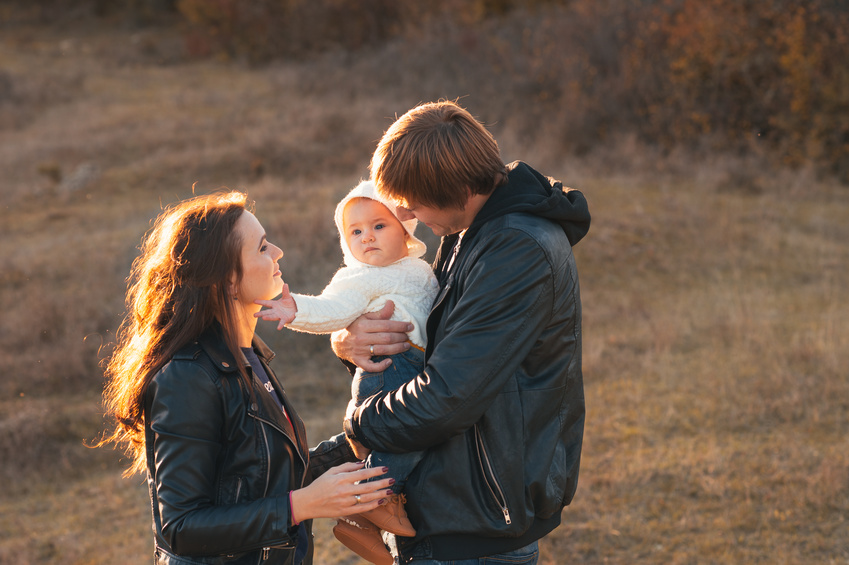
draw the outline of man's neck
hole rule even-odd
[[[467,229],[472,223],[491,195],[492,194],[473,194],[468,200],[464,208],[466,222],[463,230]]]

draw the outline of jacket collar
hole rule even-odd
[[[280,429],[298,448],[301,453],[308,453],[308,448],[304,439],[299,442],[299,438],[306,438],[305,428],[302,422],[286,397],[284,389],[272,371],[268,371],[268,376],[280,394],[287,412],[290,416],[291,422],[284,415],[273,402],[268,394],[260,394],[257,402],[252,402],[251,411],[274,422]],[[223,338],[223,333],[219,323],[215,322],[200,335],[195,343],[193,357],[199,355],[201,349],[206,353],[219,370],[225,373],[234,373],[239,369]],[[257,354],[267,367],[276,354],[255,334],[251,344]],[[239,360],[248,370],[248,374],[252,374],[249,363],[243,353],[239,351]],[[251,378],[257,391],[262,390],[258,380],[255,376]],[[292,428],[297,425],[297,430]]]
[[[215,322],[198,337],[197,342],[219,369],[227,373],[237,371],[238,363],[248,367],[248,362],[243,354],[239,352],[240,359],[236,360],[226,345],[223,336],[223,332],[219,323]],[[252,345],[258,356],[267,364],[274,358],[275,354],[259,336],[253,335]]]

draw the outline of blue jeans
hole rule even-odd
[[[520,549],[504,553],[479,558],[458,560],[441,561],[430,559],[414,559],[409,563],[412,565],[536,565],[539,557],[538,542],[536,541]]]
[[[352,384],[352,397],[358,406],[367,398],[377,393],[390,391],[399,388],[420,374],[424,367],[424,353],[412,346],[408,351],[390,356],[392,363],[388,369],[379,373],[370,373],[357,369]],[[372,451],[366,461],[366,468],[372,468],[384,466],[390,470],[387,474],[374,479],[394,478],[396,482],[391,489],[397,493],[401,492],[408,477],[415,467],[422,460],[423,452],[392,453]],[[382,356],[377,356],[373,359],[377,361],[387,358]]]

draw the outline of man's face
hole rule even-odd
[[[469,227],[475,215],[469,217],[466,208],[436,208],[407,202],[407,207],[396,204],[396,213],[401,222],[414,218],[428,227],[438,236],[444,236],[457,233]]]

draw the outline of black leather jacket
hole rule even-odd
[[[517,549],[535,541],[559,525],[561,509],[571,502],[577,483],[585,414],[581,364],[581,307],[577,270],[571,246],[587,233],[590,218],[584,197],[518,162],[508,166],[508,182],[492,194],[463,237],[453,267],[446,273],[444,269],[458,236],[444,237],[435,269],[442,285],[427,323],[428,345],[424,372],[398,391],[375,395],[356,410],[347,430],[369,448],[387,452],[428,451],[406,484],[407,512],[418,534],[414,539],[399,539],[403,558],[468,559]]]
[[[145,413],[148,478],[154,522],[156,564],[293,564],[297,544],[305,555],[304,563],[312,563],[311,523],[292,526],[288,491],[302,487],[329,467],[353,459],[350,449],[340,437],[322,444],[309,454],[304,426],[267,364],[274,355],[257,337],[253,345],[277,391],[281,392],[291,425],[244,359],[234,360],[215,326],[182,350],[154,377],[146,393]],[[236,362],[244,364],[252,381],[250,389],[237,370]]]

